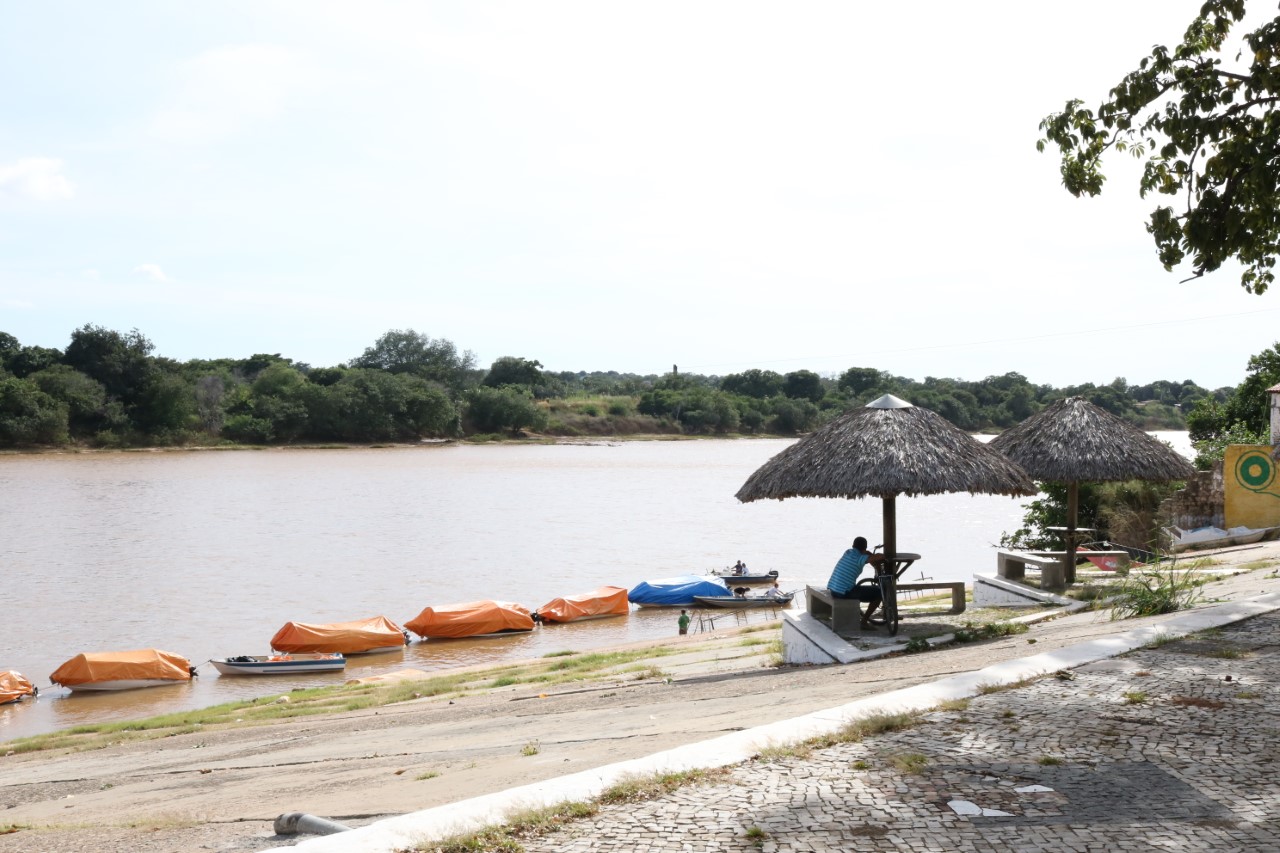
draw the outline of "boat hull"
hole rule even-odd
[[[341,671],[345,668],[346,658],[340,655],[291,655],[287,656],[248,656],[250,660],[238,660],[230,658],[210,661],[217,671],[225,675],[292,675],[319,672]]]
[[[747,597],[695,596],[695,600],[698,606],[704,606],[722,609],[782,608],[788,607],[792,603],[793,595],[788,595],[781,598]]]
[[[722,580],[729,586],[742,585],[770,584],[778,580],[778,571],[773,571],[763,574],[734,574],[730,571],[721,570],[708,573],[708,576]]]
[[[67,686],[72,692],[106,692],[127,690],[178,684],[189,683],[190,679],[120,679],[108,681],[92,682]]]

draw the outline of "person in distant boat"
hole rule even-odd
[[[682,609],[678,621],[678,629],[680,635],[687,635],[690,618],[686,610]]]
[[[868,627],[868,621],[882,602],[882,595],[877,584],[857,585],[858,577],[866,565],[878,566],[883,561],[883,555],[870,553],[867,549],[867,540],[860,536],[853,540],[852,547],[846,550],[835,566],[828,582],[827,587],[835,598],[852,599],[868,604],[867,610],[862,614],[862,628]]]
[[[747,569],[745,564],[740,560],[738,560],[733,568],[733,575],[742,575],[746,574]]]
[[[770,588],[766,590],[763,597],[775,600],[780,599],[785,597],[785,593],[782,592],[777,581],[775,581]]]

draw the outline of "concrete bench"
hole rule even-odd
[[[963,613],[966,608],[966,595],[964,582],[923,582],[921,583],[899,583],[895,586],[899,592],[908,591],[941,590],[947,590],[951,592],[952,605],[948,613],[955,614]]]
[[[828,588],[808,586],[806,589],[808,613],[816,619],[830,623],[832,631],[837,634],[852,633],[860,628],[862,612],[860,606],[860,602],[854,599],[843,599],[834,597]]]
[[[1024,581],[1027,565],[1040,570],[1041,577],[1041,588],[1048,590],[1061,590],[1066,588],[1066,580],[1061,556],[1047,556],[1042,553],[1000,550],[997,554],[997,575],[1002,578],[1015,581]]]

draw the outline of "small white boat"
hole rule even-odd
[[[1259,542],[1276,528],[1251,528],[1239,526],[1227,529],[1212,527],[1205,527],[1187,530],[1176,527],[1167,528],[1170,538],[1173,552],[1179,553],[1191,550],[1210,549],[1250,544]]]
[[[693,596],[694,600],[698,606],[705,606],[726,609],[741,609],[775,607],[773,608],[784,608],[789,606],[793,599],[794,594],[788,593],[778,596]]]
[[[211,660],[212,665],[223,675],[256,675],[301,674],[319,672],[341,671],[345,668],[346,658],[340,653],[327,654],[315,653],[295,653],[291,654],[261,655],[245,655]]]

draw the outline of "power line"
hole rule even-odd
[[[865,360],[883,356],[919,352],[960,349],[998,344],[1009,344],[1043,340],[1053,338],[1076,337],[1087,335],[1195,323],[1210,320],[1226,319],[1280,311],[1280,307],[1227,314],[1209,315],[1201,317],[1075,330],[1039,333],[1014,337],[998,338],[977,341],[948,343],[872,351],[862,350],[855,354],[839,354],[818,356],[795,357],[755,362],[761,364],[779,364],[801,362],[809,363],[827,360],[857,358]],[[697,370],[736,365],[742,362],[723,362],[711,364],[691,365],[687,370]]]

